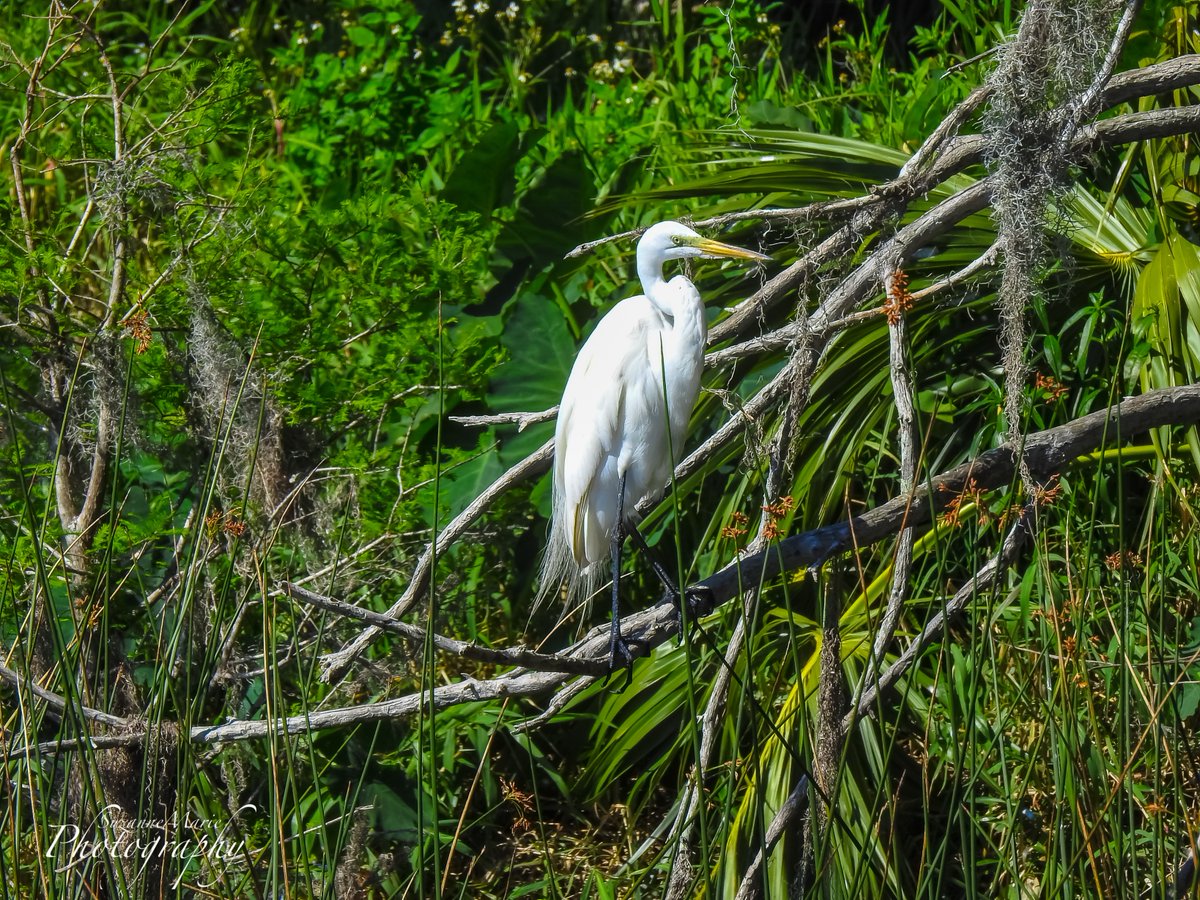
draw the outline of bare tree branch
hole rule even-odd
[[[1170,60],[1115,75],[1102,84],[1096,95],[1096,106],[1108,108],[1138,97],[1163,93],[1200,82],[1200,55],[1184,55]],[[976,89],[946,116],[901,169],[897,179],[878,189],[877,194],[895,191],[897,185],[915,177],[940,151],[944,152],[947,144],[981,107],[992,91],[985,85]],[[749,220],[781,220],[794,221],[811,220],[858,209],[876,201],[868,196],[846,200],[825,201],[798,208],[750,210],[699,219],[692,224],[699,228],[714,228]],[[609,244],[628,241],[640,236],[646,228],[637,228],[578,245],[566,254],[568,258],[578,258]]]
[[[911,498],[899,497],[856,517],[782,540],[773,551],[735,561],[703,582],[719,603],[737,594],[739,583],[756,583],[760,578],[768,580],[783,572],[812,566],[851,546],[864,546],[899,532],[904,525],[925,526],[973,481],[976,487],[987,490],[1010,485],[1015,475],[1016,451],[1006,443],[929,480],[928,484],[916,489]],[[1188,425],[1200,422],[1200,384],[1151,391],[1051,429],[1025,436],[1023,454],[1032,474],[1044,480],[1061,471],[1076,458],[1103,446],[1114,446],[1134,435],[1162,425]]]
[[[854,233],[868,234],[876,230],[886,216],[882,198],[915,198],[954,175],[981,161],[984,143],[981,135],[950,136],[964,125],[986,99],[989,91],[982,87],[971,94],[947,116],[948,127],[939,126],[906,163],[897,177],[860,198],[820,202],[794,209],[753,210],[695,221],[695,227],[716,227],[748,219],[812,220],[842,213],[870,210],[853,224],[845,226],[738,307],[739,312],[718,325],[712,336],[714,343],[728,339],[749,320],[764,313],[799,277],[848,249]],[[1200,82],[1200,55],[1191,54],[1113,76],[1097,94],[1100,108],[1109,108],[1142,96],[1160,94]],[[568,253],[568,257],[578,257],[606,244],[633,239],[645,230],[636,229],[580,245]]]
[[[908,496],[915,486],[917,475],[918,436],[916,424],[915,393],[908,356],[908,337],[905,305],[911,302],[903,273],[893,272],[885,277],[885,291],[891,308],[888,313],[891,380],[896,413],[900,463],[900,496]],[[891,586],[886,607],[878,626],[873,647],[862,683],[873,683],[877,669],[893,636],[908,594],[909,576],[916,531],[910,526],[901,529],[892,566]]]
[[[39,686],[28,677],[4,665],[0,665],[0,678],[10,683],[19,691],[27,689],[30,693],[50,706],[59,717],[65,716],[71,706],[85,719],[101,725],[122,728],[128,727],[130,723],[127,719],[85,706],[72,704],[60,695]]]
[[[768,825],[763,845],[758,848],[752,861],[743,874],[735,900],[753,900],[761,895],[760,871],[765,859],[772,852],[787,828],[792,825],[805,808],[810,786],[808,775],[802,775]]]
[[[743,594],[741,585],[765,583],[781,574],[814,565],[851,546],[864,547],[897,534],[904,526],[924,526],[969,484],[986,490],[1011,484],[1015,475],[1016,451],[1004,444],[931,479],[930,484],[845,521],[787,538],[756,554],[739,559],[700,583],[715,607]],[[544,695],[561,687],[571,675],[558,669],[562,657],[591,662],[608,661],[608,624],[591,629],[585,637],[555,656],[553,666],[541,671],[529,664],[487,680],[470,679],[390,700],[316,712],[275,720],[234,721],[193,727],[188,735],[194,743],[212,743],[257,739],[272,734],[288,734],[407,717],[425,703],[441,709],[462,703]],[[1079,457],[1102,447],[1115,446],[1135,435],[1154,428],[1200,423],[1200,384],[1151,391],[1054,428],[1026,436],[1022,452],[1032,473],[1045,479],[1063,470]],[[678,633],[678,613],[671,604],[660,604],[623,617],[621,627],[634,659],[642,657]],[[998,575],[1019,544],[1001,551],[995,572],[986,568],[968,584],[974,590]],[[133,731],[124,735],[95,737],[93,747],[137,744],[146,733]],[[891,684],[905,670],[894,665],[880,676],[881,683]],[[38,746],[44,752],[74,747],[68,742],[48,742]],[[864,693],[858,709],[874,702],[877,691]],[[951,611],[960,608],[969,598],[951,600]],[[1020,537],[1015,528],[1006,539],[1005,548]],[[907,649],[901,659],[910,660],[920,646]]]
[[[441,531],[436,541],[427,545],[419,560],[406,591],[385,614],[397,620],[423,597],[428,585],[435,552],[454,542],[485,512],[498,497],[515,484],[541,474],[549,468],[552,457],[553,441],[548,441],[542,447],[513,467],[490,486]],[[358,655],[382,631],[374,624],[341,649],[324,657],[322,679],[326,681],[337,680]]]
[[[545,672],[559,672],[565,674],[604,676],[610,672],[608,662],[601,660],[589,660],[563,654],[543,654],[521,647],[495,649],[450,638],[372,611],[368,610],[310,591],[288,582],[283,582],[280,587],[286,595],[303,603],[395,633],[411,643],[421,646],[428,640],[440,651],[475,661],[505,666],[520,666]]]
[[[498,424],[516,424],[519,433],[530,425],[552,420],[557,416],[558,407],[555,406],[539,412],[518,412],[489,415],[459,416],[449,416],[450,421],[470,427],[485,427]]]

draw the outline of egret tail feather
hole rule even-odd
[[[598,590],[607,575],[606,566],[599,564],[580,566],[563,527],[566,518],[564,510],[560,509],[561,499],[558,495],[554,499],[554,511],[550,533],[539,573],[539,585],[532,612],[536,613],[546,606],[552,598],[561,598],[565,608],[569,609]]]

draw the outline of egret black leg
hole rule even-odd
[[[620,628],[619,591],[621,551],[625,535],[624,514],[624,502],[626,477],[623,473],[619,478],[617,500],[617,518],[611,537],[611,554],[613,579],[612,586],[612,598],[610,644],[610,671],[615,671],[619,666],[632,665],[632,657],[628,647],[621,635]]]
[[[639,550],[647,560],[668,594],[677,597],[680,593],[679,589],[671,575],[666,568],[657,558],[636,526],[629,526],[628,531],[630,538],[637,546]]]
[[[687,603],[689,616],[696,618],[707,614],[712,611],[713,599],[708,588],[694,586],[681,590],[664,565],[658,560],[640,532],[634,525],[627,529],[631,539],[649,562],[656,575],[665,588],[663,601],[672,603],[680,614],[680,631],[682,636],[682,604]]]

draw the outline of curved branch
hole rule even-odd
[[[1006,443],[931,479],[910,497],[900,496],[862,515],[785,539],[769,551],[734,562],[703,582],[719,604],[737,594],[739,583],[751,583],[821,563],[834,554],[853,546],[862,547],[898,533],[905,525],[925,526],[971,483],[984,490],[1007,486],[1015,477],[1017,455],[1011,445]],[[1104,445],[1115,444],[1131,436],[1164,425],[1188,425],[1200,422],[1200,384],[1151,391],[1057,427],[1026,435],[1023,455],[1032,474],[1044,480],[1064,469],[1071,461]]]
[[[27,689],[36,697],[46,703],[60,716],[65,715],[71,703],[63,697],[38,685],[24,675],[4,665],[0,665],[0,678],[12,684],[18,691]],[[84,719],[103,725],[119,728],[129,728],[130,720],[89,707],[80,705],[75,708]]]
[[[510,469],[493,483],[450,522],[425,549],[418,561],[409,584],[403,595],[384,614],[390,618],[398,619],[423,597],[428,588],[435,553],[457,540],[491,505],[498,497],[515,484],[540,474],[550,467],[554,445],[552,439]],[[322,658],[322,680],[330,682],[338,679],[363,649],[382,632],[378,626],[372,625],[341,649]]]
[[[569,655],[539,653],[520,646],[503,649],[492,648],[428,632],[423,628],[310,591],[289,582],[283,582],[280,586],[284,594],[303,603],[395,633],[404,639],[421,647],[427,639],[440,651],[475,661],[506,666],[519,666],[533,670],[578,675],[604,676],[610,672],[607,661],[583,659]]]
[[[935,477],[910,496],[899,496],[859,516],[785,539],[763,551],[734,562],[700,583],[714,607],[741,595],[739,585],[770,581],[780,574],[812,566],[852,546],[860,548],[898,534],[903,527],[926,525],[973,481],[977,488],[991,489],[1011,484],[1015,475],[1017,453],[1006,443]],[[470,679],[394,699],[273,720],[234,721],[193,727],[189,734],[192,742],[209,743],[257,739],[272,734],[289,734],[410,716],[426,703],[440,709],[462,703],[544,695],[560,687],[570,677],[569,673],[522,667],[487,680]],[[1155,390],[1126,400],[1060,426],[1026,436],[1022,454],[1031,472],[1044,480],[1060,472],[1080,456],[1157,427],[1200,423],[1200,384]],[[678,633],[678,614],[673,604],[660,604],[624,617],[620,624],[633,658],[644,657]],[[608,660],[609,625],[592,628],[585,637],[556,656],[591,662]],[[90,738],[93,746],[116,746],[140,743],[145,732]],[[40,744],[39,750],[71,749],[75,744],[65,741]],[[904,670],[893,666],[881,679],[895,678]],[[969,586],[998,574],[981,571]],[[864,694],[859,709],[875,696]]]

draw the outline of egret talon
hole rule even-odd
[[[715,606],[715,602],[711,589],[703,585],[693,585],[684,590],[682,600],[680,593],[673,588],[668,588],[664,593],[661,604],[670,604],[675,612],[675,620],[678,642],[682,644],[684,636],[684,621],[682,605],[686,602],[687,608],[687,620],[696,621],[711,613]]]
[[[620,668],[631,668],[633,663],[634,659],[631,649],[625,641],[622,639],[615,644],[610,646],[610,672],[615,671]]]
[[[609,671],[606,677],[606,683],[619,671],[624,672],[625,682],[616,690],[623,693],[632,683],[632,672],[634,658],[630,648],[618,631],[610,643],[609,652]]]
[[[688,606],[689,617],[696,619],[706,616],[712,612],[715,606],[715,600],[712,590],[704,585],[694,585],[686,588],[685,595]]]

